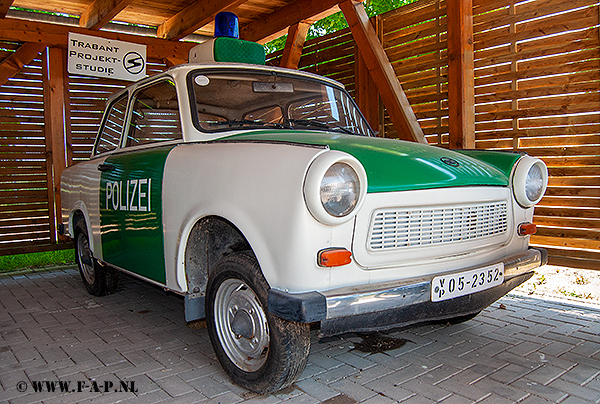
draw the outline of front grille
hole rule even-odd
[[[443,207],[400,209],[383,209],[375,211],[369,231],[368,245],[370,250],[375,251],[437,245],[473,240],[500,234],[507,231],[508,223],[508,206],[506,200],[497,202]]]

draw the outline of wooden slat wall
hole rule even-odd
[[[0,255],[70,248],[71,244],[53,244],[50,233],[46,152],[44,133],[44,113],[42,80],[41,57],[38,57],[5,85],[0,87]],[[70,75],[69,80],[70,120],[71,132],[67,137],[66,151],[69,165],[89,158],[107,97],[129,83],[122,81]],[[162,61],[149,59],[147,69],[149,76],[163,71],[167,68]],[[19,47],[20,44],[0,42],[0,61]]]
[[[474,0],[475,91],[476,97],[476,148],[519,150],[543,159],[549,167],[549,187],[545,197],[536,208],[537,235],[532,238],[532,244],[547,247],[551,255],[551,263],[600,269],[600,81],[599,4],[597,0],[547,0],[527,1],[505,0]]]
[[[421,0],[380,16],[383,30],[383,45],[418,120],[429,143],[442,146],[448,143],[447,37],[446,32],[447,28],[445,6],[445,2],[438,0]],[[397,138],[388,115],[385,114],[385,137]]]
[[[299,69],[322,75],[338,81],[345,85],[350,94],[354,94],[355,81],[354,80],[354,68],[355,44],[349,29],[344,29],[334,33],[307,41],[305,43],[299,65]],[[278,51],[267,56],[267,64],[274,66],[279,66],[283,51]]]
[[[67,150],[70,157],[69,161],[75,162],[88,159],[92,150],[93,144],[107,99],[110,95],[129,84],[125,81],[70,75],[69,80],[69,88],[71,119],[71,130],[70,145]],[[167,69],[166,65],[161,60],[149,58],[147,62],[147,75],[154,75]]]
[[[41,59],[38,57],[5,85],[0,87],[0,251],[13,249],[17,247],[26,250],[50,243],[50,233],[46,160],[46,150],[44,134],[44,118]],[[17,43],[0,42],[0,59],[3,59],[19,47]]]
[[[90,156],[97,131],[102,115],[106,99],[114,92],[124,87],[124,82],[117,80],[109,80],[92,77],[78,76],[71,76],[69,82],[69,93],[71,118],[71,126],[70,147],[66,148],[70,152],[68,155],[70,163],[88,159]]]

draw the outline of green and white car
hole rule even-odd
[[[139,82],[115,94],[109,99],[90,160],[69,168],[61,175],[63,231],[74,239],[78,264],[86,289],[95,296],[115,291],[118,271],[126,272],[184,296],[186,321],[206,318],[211,340],[221,364],[235,383],[260,393],[274,392],[291,384],[304,369],[309,351],[311,326],[324,335],[382,330],[431,321],[468,319],[532,276],[534,269],[547,262],[545,251],[528,247],[534,206],[542,197],[547,184],[547,168],[541,160],[517,153],[447,149],[376,137],[342,85],[330,79],[299,71],[248,64],[217,62],[181,65]]]

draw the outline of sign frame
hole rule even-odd
[[[68,39],[68,73],[80,75],[131,81],[138,81],[146,76],[147,56],[147,49],[146,45],[92,36],[70,32]]]

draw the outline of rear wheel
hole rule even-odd
[[[75,253],[78,266],[84,285],[89,293],[96,296],[101,296],[112,293],[116,290],[118,283],[118,272],[113,268],[101,266],[93,256],[89,242],[89,237],[86,225],[84,219],[79,219],[75,226]]]
[[[269,313],[266,309],[269,286],[263,276],[256,259],[248,253],[234,253],[223,258],[210,273],[207,288],[207,326],[214,350],[223,368],[233,381],[243,387],[261,394],[271,393],[284,388],[293,383],[304,369],[310,348],[310,325],[284,320]]]

